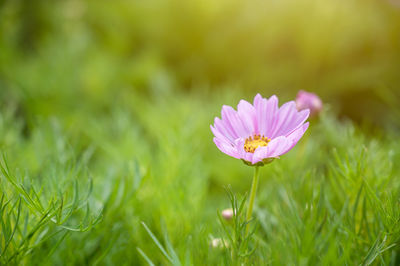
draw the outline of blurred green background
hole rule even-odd
[[[397,120],[400,77],[400,12],[398,0],[337,0],[319,1],[315,0],[251,1],[229,0],[196,0],[190,1],[168,0],[127,1],[75,0],[52,1],[40,0],[2,0],[0,7],[0,81],[1,101],[18,106],[27,115],[38,112],[46,115],[69,111],[76,108],[98,108],[98,112],[105,111],[115,102],[134,94],[150,98],[166,94],[197,91],[208,98],[217,95],[216,91],[234,91],[235,95],[251,97],[258,91],[266,96],[276,94],[287,99],[293,99],[299,89],[317,92],[325,102],[333,103],[340,115],[351,117],[356,121],[393,128]]]
[[[255,261],[271,260],[279,265],[353,265],[376,258],[398,264],[400,256],[398,223],[400,216],[398,209],[400,147],[398,141],[400,122],[400,0],[270,0],[266,1],[214,0],[52,0],[0,0],[0,150],[7,155],[11,175],[32,194],[32,187],[41,192],[38,197],[46,208],[55,197],[56,206],[73,202],[74,182],[78,182],[83,203],[88,203],[91,215],[102,214],[101,222],[86,232],[74,232],[61,226],[78,226],[86,212],[79,207],[63,224],[48,220],[37,233],[29,234],[40,221],[40,215],[26,200],[22,202],[22,217],[27,217],[0,262],[53,265],[119,265],[146,264],[135,248],[140,247],[157,265],[167,265],[166,261],[139,222],[145,221],[158,238],[168,235],[179,257],[199,266],[207,260],[210,265],[221,265],[221,252],[209,249],[209,237],[221,235],[215,210],[230,207],[223,188],[230,183],[236,193],[248,192],[251,181],[251,168],[221,153],[214,145],[209,126],[224,104],[235,106],[240,99],[252,100],[257,92],[266,97],[276,93],[281,103],[294,99],[299,90],[315,91],[325,103],[325,110],[319,121],[313,121],[305,137],[292,152],[262,170],[257,217],[261,225],[257,238],[262,240]],[[1,224],[2,234],[16,224],[18,199],[27,198],[6,180],[4,172],[0,179],[1,194],[12,203],[6,209],[12,222]],[[91,196],[86,200],[82,195],[90,179],[94,181]],[[320,206],[317,214],[312,207]],[[33,240],[24,242],[28,235]]]

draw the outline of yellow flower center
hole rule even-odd
[[[254,153],[257,148],[260,147],[267,146],[271,139],[263,136],[265,135],[260,136],[258,133],[257,135],[251,136],[245,140],[244,148],[246,152]]]

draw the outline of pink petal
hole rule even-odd
[[[309,126],[309,121],[294,131],[289,135],[286,137],[291,140],[292,144],[289,148],[288,151],[293,148],[302,137],[308,128]]]
[[[253,155],[251,162],[253,164],[255,164],[261,161],[266,158],[267,154],[267,146],[265,147],[261,147],[257,148]]]
[[[266,116],[267,106],[267,99],[263,98],[262,98],[260,94],[257,94],[254,100],[254,106],[256,110],[257,121],[258,127],[257,125],[258,132],[255,133],[259,134],[265,134],[267,126]]]
[[[226,128],[229,128],[231,132],[233,132],[235,137],[237,138],[242,137],[246,137],[250,134],[249,133],[244,126],[239,116],[235,110],[232,107],[224,105],[222,109],[221,116],[222,114],[222,120],[224,123]]]
[[[276,122],[273,127],[271,134],[271,139],[280,136],[285,135],[300,126],[299,122],[304,122],[308,116],[307,111],[301,113],[299,118],[299,113],[296,108],[295,101],[289,101],[280,107],[276,117]]]
[[[226,126],[226,125],[222,120],[217,117],[216,117],[214,121],[214,126],[216,130],[217,130],[228,139],[231,141],[229,142],[234,142],[234,141],[236,138],[235,134],[232,130],[230,126]]]
[[[274,139],[268,144],[267,149],[268,150],[266,156],[268,158],[277,158],[282,155],[286,152],[292,143],[291,143],[289,139],[283,136],[281,136]]]
[[[278,109],[278,99],[275,95],[271,96],[268,100],[264,98],[262,98],[260,94],[257,94],[254,100],[254,105],[256,110],[258,129],[258,133],[267,137],[270,137],[271,130],[273,122],[274,122],[274,118]]]
[[[230,138],[226,137],[226,134],[221,133],[218,129],[214,128],[211,124],[210,126],[211,130],[215,137],[227,143],[233,143]]]
[[[295,109],[294,114],[291,118],[291,120],[288,119],[281,127],[276,134],[276,136],[286,136],[290,134],[295,130],[303,125],[306,120],[308,119],[310,112],[308,109],[299,112]]]
[[[263,160],[267,158],[278,158],[284,150],[288,148],[291,143],[289,141],[286,137],[282,136],[272,140],[268,145],[264,147],[260,147],[255,150],[252,162],[254,164]]]
[[[291,150],[294,147],[304,134],[307,129],[309,125],[308,121],[307,123],[299,127],[294,131],[287,137],[286,138],[287,142],[286,145],[280,144],[282,146],[277,155],[278,156],[284,155],[285,154]],[[272,156],[270,157],[274,157],[276,156]],[[272,143],[272,142],[273,141],[269,142]]]
[[[215,138],[213,140],[217,147],[224,153],[235,158],[240,159],[239,155],[236,149],[231,145],[230,144],[220,140],[221,139]]]
[[[271,133],[277,112],[278,112],[278,98],[274,95],[268,99],[267,116],[267,121],[266,119],[267,125],[267,129],[265,133],[265,136],[271,137]]]
[[[256,117],[256,111],[253,105],[252,105],[248,102],[244,100],[241,100],[238,105],[238,112],[237,112],[242,122],[245,127],[248,134],[251,135],[255,133],[256,131],[257,122]]]
[[[253,153],[246,152],[244,149],[244,147],[245,139],[241,138],[235,141],[235,144],[237,152],[240,158],[246,161],[251,162],[253,157]]]
[[[258,106],[260,104],[260,100],[261,102],[263,98],[264,99],[258,92],[254,98],[253,104],[254,106]]]

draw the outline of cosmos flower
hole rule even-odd
[[[297,95],[296,98],[296,106],[298,110],[302,110],[309,109],[310,111],[310,117],[314,117],[318,115],[321,111],[323,107],[323,104],[321,100],[316,94],[300,90]]]
[[[222,119],[215,117],[214,124],[211,129],[214,135],[214,142],[219,149],[224,153],[235,158],[243,160],[246,164],[260,166],[270,162],[275,158],[278,158],[293,148],[307,130],[309,123],[305,123],[311,111],[307,110],[298,111],[294,101],[288,102],[278,108],[278,99],[275,95],[267,99],[258,94],[256,94],[253,105],[244,100],[240,101],[236,110],[229,106],[223,105],[221,113]]]

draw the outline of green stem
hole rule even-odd
[[[250,195],[247,212],[246,217],[246,221],[249,222],[252,216],[252,212],[256,194],[257,190],[258,183],[259,177],[259,166],[255,166],[254,176],[253,178],[251,190]],[[246,235],[248,235],[250,226],[248,223],[246,226]]]

